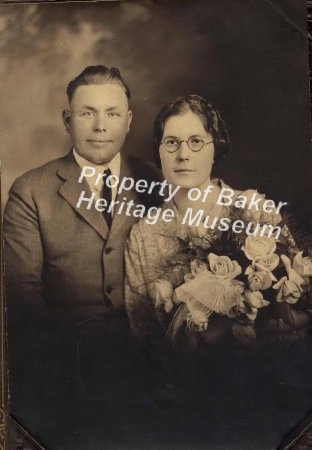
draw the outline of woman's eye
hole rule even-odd
[[[199,144],[199,143],[203,142],[201,138],[197,137],[192,137],[191,139],[190,137],[190,142],[195,144]]]
[[[165,140],[166,145],[177,145],[178,142],[180,142],[176,139],[170,138],[172,139],[166,139],[166,142]]]

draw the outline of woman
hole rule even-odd
[[[213,164],[225,157],[229,149],[229,140],[225,124],[217,110],[202,97],[195,95],[190,95],[176,99],[164,107],[156,118],[154,129],[154,148],[157,162],[161,167],[165,178],[175,194],[173,200],[164,203],[162,211],[169,210],[173,213],[160,214],[157,223],[152,225],[144,218],[133,227],[126,249],[126,305],[132,330],[135,335],[142,337],[168,335],[174,340],[185,333],[193,344],[199,340],[211,342],[233,335],[239,340],[245,343],[253,342],[257,334],[278,333],[306,325],[310,320],[308,277],[312,275],[310,259],[303,258],[280,214],[283,204],[276,205],[253,190],[243,192],[235,191],[218,179],[211,179]],[[273,228],[277,234],[272,236]]]

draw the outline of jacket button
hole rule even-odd
[[[107,286],[106,289],[106,293],[110,294],[113,290],[113,287],[111,286]]]
[[[105,253],[108,254],[112,252],[110,251],[114,250],[110,247],[108,247],[105,249]]]

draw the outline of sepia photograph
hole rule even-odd
[[[2,121],[1,128],[2,303],[3,359],[2,371],[6,449],[81,450],[242,450],[295,449],[294,438],[311,422],[312,398],[312,233],[311,174],[312,170],[307,1],[303,0],[112,0],[89,2],[2,2],[0,8]]]

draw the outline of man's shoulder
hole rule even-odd
[[[124,163],[127,167],[127,175],[134,179],[134,181],[142,180],[146,180],[149,186],[154,182],[154,186],[150,193],[144,192],[138,194],[139,199],[144,205],[148,207],[155,206],[160,206],[163,202],[163,197],[159,193],[160,187],[160,183],[164,180],[161,171],[151,162],[142,160],[130,155],[123,159]]]
[[[51,177],[55,176],[59,168],[68,163],[69,154],[65,155],[65,156],[57,158],[46,163],[38,167],[29,170],[15,180],[12,186],[11,190],[19,190],[19,188],[24,188],[28,186],[30,188],[33,186],[37,186],[43,183],[46,184],[50,181]]]
[[[142,178],[148,181],[162,181],[163,179],[161,171],[157,168],[155,164],[149,161],[143,160],[131,155],[124,158],[125,163],[128,167],[136,180]]]

